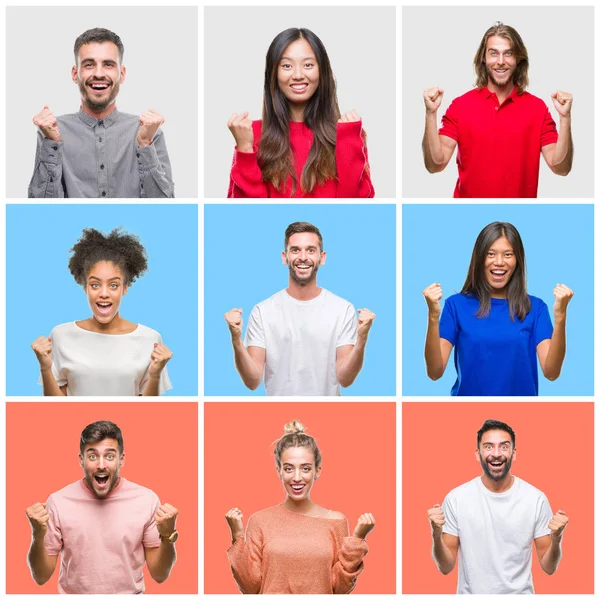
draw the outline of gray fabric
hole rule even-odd
[[[163,132],[159,129],[150,146],[138,149],[136,137],[139,126],[139,116],[119,112],[116,108],[106,119],[98,120],[86,114],[80,109],[78,113],[57,117],[61,139],[58,143],[46,138],[39,131],[34,171],[28,190],[28,198],[174,198],[171,169]]]

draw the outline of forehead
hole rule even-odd
[[[318,248],[320,244],[317,234],[308,232],[303,232],[301,233],[296,233],[291,236],[288,241],[288,247],[292,246],[299,247],[305,247],[314,246]]]
[[[492,243],[489,249],[499,252],[513,251],[513,247],[507,239],[506,237],[502,236],[496,240]]]
[[[291,447],[284,450],[281,455],[281,463],[300,464],[305,464],[309,463],[314,464],[314,456],[312,451],[307,447]]]
[[[486,50],[492,49],[492,48],[500,51],[504,51],[512,49],[512,45],[511,41],[507,38],[500,36],[492,36],[488,38],[486,45]]]
[[[107,41],[102,43],[94,42],[83,44],[78,51],[78,56],[79,62],[90,59],[100,62],[106,60],[112,60],[115,62],[119,62],[119,54],[117,46],[113,42]]]
[[[88,274],[88,278],[94,277],[100,279],[111,279],[117,277],[123,279],[124,275],[119,267],[113,263],[109,261],[99,261],[89,270]]]
[[[481,444],[499,444],[507,442],[509,443],[513,442],[509,433],[503,430],[489,430],[483,434],[481,440]]]
[[[93,442],[84,446],[83,453],[87,453],[89,450],[93,450],[99,453],[105,453],[112,450],[118,452],[119,448],[117,440],[111,438],[107,438],[103,440],[98,442]]]
[[[314,53],[312,48],[308,42],[304,39],[300,38],[287,46],[284,51],[282,56],[289,58],[293,58],[302,59],[312,57],[314,57]]]

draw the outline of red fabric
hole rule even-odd
[[[526,92],[518,96],[515,87],[509,97],[500,106],[496,94],[485,88],[472,90],[452,102],[442,119],[442,126],[439,133],[458,141],[457,163],[459,176],[453,197],[505,197],[518,198],[537,197],[541,147],[557,142],[558,136],[555,124],[544,101]]]
[[[297,185],[294,197],[319,198],[374,198],[374,190],[369,174],[368,155],[362,132],[362,121],[348,123],[337,123],[336,158],[337,178],[328,180],[322,185],[317,184],[311,193],[303,194],[300,188],[301,175],[313,141],[313,132],[303,122],[290,122],[290,142],[295,161]],[[269,182],[264,182],[257,158],[258,143],[260,139],[262,121],[252,122],[255,143],[253,152],[249,153],[240,152],[235,149],[227,198],[291,198],[292,180],[290,176],[284,189],[279,191]]]

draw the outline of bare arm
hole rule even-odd
[[[440,302],[443,294],[441,284],[433,283],[422,292],[428,305],[428,321],[424,354],[427,373],[428,377],[433,380],[438,380],[443,376],[453,345],[446,339],[440,338],[439,329],[439,320],[441,313],[441,306]]]
[[[41,369],[42,382],[43,386],[43,396],[67,396],[67,385],[59,386],[56,381],[52,372],[51,368],[47,369]]]
[[[431,173],[435,173],[443,171],[452,157],[455,148],[457,144],[456,140],[446,136],[438,134],[437,111],[439,109],[443,95],[443,90],[437,87],[434,87],[424,91],[424,99],[426,110],[425,130],[422,145],[424,161],[426,169]]]
[[[551,535],[547,535],[534,539],[536,551],[542,569],[547,575],[552,575],[557,569],[562,556],[561,540],[553,539]]]
[[[238,308],[234,308],[227,312],[224,316],[230,331],[232,344],[234,352],[234,364],[243,382],[249,389],[253,390],[257,389],[262,380],[266,356],[266,349],[258,346],[253,346],[245,347],[242,340],[242,330],[243,326],[242,317],[242,309]]]
[[[558,91],[552,94],[552,101],[559,115],[559,133],[557,142],[542,147],[542,154],[546,162],[550,168],[555,174],[565,176],[571,171],[573,159],[573,143],[571,131],[571,108],[573,99],[571,93]]]
[[[364,360],[364,355],[369,332],[376,315],[368,309],[364,308],[358,310],[358,317],[357,340],[355,345],[347,345],[338,347],[336,353],[336,373],[337,379],[342,387],[348,387],[353,383],[362,368]]]
[[[32,530],[32,540],[27,559],[32,577],[38,585],[43,585],[49,580],[53,573],[57,563],[58,555],[48,555],[45,548],[44,541],[48,528],[49,514],[46,509],[46,504],[38,502],[29,507],[26,511]]]
[[[432,548],[432,555],[440,572],[445,575],[449,574],[453,569],[455,565],[459,546],[459,537],[444,533],[432,534],[433,541]]]
[[[145,557],[149,572],[152,578],[158,583],[163,583],[168,578],[177,558],[175,545],[167,542],[161,541],[160,546],[152,548],[144,547]]]

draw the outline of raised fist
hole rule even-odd
[[[155,515],[155,520],[158,532],[161,537],[169,537],[176,529],[176,521],[178,514],[178,510],[170,504],[165,503],[160,505]]]
[[[31,526],[33,536],[37,537],[41,537],[45,536],[48,530],[48,526],[47,523],[50,517],[46,509],[46,504],[37,502],[26,509],[26,514]]]
[[[235,308],[225,313],[224,317],[229,327],[232,336],[241,336],[243,323],[242,316],[242,308]]]
[[[551,97],[555,108],[561,117],[566,117],[570,116],[572,106],[573,98],[572,94],[562,91],[558,90],[550,95]]]
[[[435,113],[440,107],[444,92],[441,88],[437,87],[433,87],[424,91],[423,95],[426,108],[427,113]]]
[[[160,375],[167,363],[172,357],[173,353],[163,344],[154,343],[154,347],[151,356],[151,360],[149,368],[149,374],[156,377]]]
[[[361,120],[361,118],[355,110],[353,109],[352,111],[344,113],[342,113],[339,120],[338,119],[338,123],[342,123],[357,122]]]
[[[47,370],[52,368],[52,343],[50,337],[40,336],[30,345],[35,354],[39,362],[41,370]]]
[[[368,335],[370,329],[376,316],[375,314],[368,309],[364,308],[362,309],[358,309],[358,335],[366,339]]]
[[[566,315],[567,307],[574,294],[574,292],[564,284],[558,284],[554,289],[553,293],[555,297],[555,301],[553,309],[555,315]]]
[[[445,524],[445,516],[443,511],[439,504],[433,506],[435,507],[428,509],[428,518],[432,529],[432,533],[441,533],[443,525]]]
[[[439,317],[441,313],[441,306],[440,301],[443,295],[441,284],[433,283],[423,290],[423,295],[427,303],[428,308],[431,315]]]
[[[137,133],[137,141],[140,148],[149,146],[152,142],[154,136],[158,130],[158,129],[164,122],[164,118],[157,112],[151,109],[142,113],[139,118],[139,123],[140,127]]]
[[[252,121],[248,117],[248,111],[241,114],[233,114],[227,124],[236,142],[236,149],[241,152],[252,153],[254,150],[254,137],[252,127]]]
[[[560,540],[562,537],[563,531],[567,525],[568,521],[568,518],[565,512],[559,509],[553,516],[548,525],[548,527],[551,531],[551,535],[556,538]]]
[[[353,533],[353,537],[361,539],[365,539],[366,537],[375,526],[375,519],[371,513],[364,513],[359,516],[356,526]]]
[[[226,513],[225,517],[230,528],[233,542],[237,541],[238,539],[243,538],[244,534],[243,517],[241,510],[236,507],[231,509]]]
[[[33,122],[41,131],[45,137],[59,143],[61,140],[57,119],[49,109],[48,106],[44,106],[42,111],[33,117]]]

